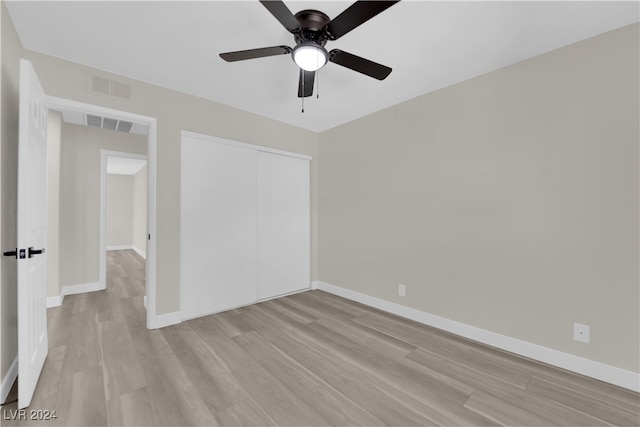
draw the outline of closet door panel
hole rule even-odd
[[[186,319],[205,315],[256,302],[256,161],[257,151],[249,149],[193,138],[183,137],[182,144],[181,195],[181,303],[182,317]]]
[[[257,164],[257,283],[258,300],[270,298],[310,287],[310,197],[309,172],[310,162],[305,159],[258,151]]]

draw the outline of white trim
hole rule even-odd
[[[132,244],[130,249],[131,249],[137,253],[140,256],[144,259],[146,259],[146,253],[136,246]]]
[[[104,107],[56,97],[48,96],[49,107],[53,109],[68,109],[86,112],[91,114],[108,116],[129,121],[142,123],[148,125],[147,140],[148,193],[147,226],[148,233],[152,238],[147,241],[146,266],[146,287],[145,292],[149,299],[149,308],[147,312],[147,328],[152,323],[155,316],[156,307],[156,222],[157,208],[156,204],[157,170],[157,119],[150,117]],[[100,267],[105,267],[101,264],[107,262],[104,258],[105,253],[101,253]],[[103,243],[101,250],[105,247]]]
[[[108,116],[120,120],[136,122],[148,125],[156,119],[137,114],[86,103],[52,96],[47,96],[47,98],[50,108],[55,109],[73,110],[78,112],[82,112],[100,116]]]
[[[106,247],[106,251],[127,250],[132,250],[134,251],[143,258],[146,259],[146,253],[142,250],[136,246],[132,244],[133,245],[111,245]]]
[[[633,391],[640,392],[640,373],[629,371],[609,365],[524,341],[444,318],[351,290],[319,281],[314,281],[312,287],[394,314],[498,348],[561,368],[613,384]]]
[[[0,384],[0,402],[5,403],[8,395],[18,375],[18,357],[17,354]]]
[[[62,305],[64,299],[64,295],[63,294],[55,296],[47,297],[46,302],[46,308],[48,308],[57,307]]]
[[[69,285],[63,286],[61,294],[64,296],[69,295],[84,293],[98,291],[107,289],[103,283],[99,282],[94,282],[92,283]]]
[[[231,140],[214,136],[202,134],[190,131],[183,130],[181,133],[181,137],[188,137],[202,140],[230,145],[249,149],[292,157],[308,160],[312,160],[312,156],[298,153],[281,150],[263,146]]]
[[[177,311],[175,312],[169,313],[155,316],[148,320],[148,329],[156,329],[178,324],[182,322],[181,311]]]
[[[121,250],[131,250],[133,249],[133,245],[112,245],[110,246],[106,246],[106,251]]]
[[[100,282],[94,282],[85,284],[67,285],[62,287],[60,295],[47,297],[46,302],[46,307],[49,308],[56,307],[62,305],[65,296],[70,295],[90,292],[99,291],[107,288]]]
[[[156,194],[157,184],[157,122],[154,118],[148,125],[147,164],[148,181],[147,186],[148,199],[147,228],[148,238],[145,256],[146,264],[146,280],[145,295],[147,298],[147,328],[151,329],[151,326],[156,315],[156,303],[157,299],[156,290],[156,250],[157,232],[156,204],[157,198]]]

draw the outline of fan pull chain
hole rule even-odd
[[[316,72],[316,91],[317,99],[319,99],[319,68]]]
[[[300,76],[302,84],[302,94],[301,101],[302,107],[301,112],[304,113],[304,109],[305,87],[304,69],[300,69],[301,76]]]

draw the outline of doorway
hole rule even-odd
[[[156,318],[156,246],[155,242],[156,220],[156,182],[157,122],[155,118],[135,114],[55,97],[48,97],[49,104],[51,109],[78,115],[85,117],[85,125],[95,117],[102,118],[102,122],[106,123],[107,119],[131,123],[145,127],[146,139],[146,171],[147,183],[146,206],[146,225],[144,247],[139,249],[144,252],[146,277],[145,282],[145,299],[147,311],[146,322],[148,328],[155,328],[157,323]],[[99,219],[99,241],[97,254],[98,274],[99,279],[93,290],[106,289],[106,210],[105,196],[106,187],[107,153],[100,152],[100,198]],[[61,295],[78,293],[73,290],[65,292],[65,286],[61,283]],[[126,156],[130,153],[118,153]],[[80,292],[85,292],[81,289],[76,290]],[[137,246],[143,245],[139,241]]]
[[[105,196],[106,202],[106,245],[107,251],[114,250],[124,250],[129,249],[134,251],[143,258],[146,258],[147,182],[147,166],[146,155],[133,155],[129,153],[109,151],[105,153],[107,157],[106,166],[106,192]]]
[[[147,174],[148,169],[146,155],[107,150],[101,150],[100,211],[100,223],[101,237],[100,241],[101,255],[101,260],[106,260],[106,251],[117,250],[132,250],[145,260],[147,249],[147,202],[148,197]],[[102,274],[106,272],[101,269],[100,284],[106,283]]]

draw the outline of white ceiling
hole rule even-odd
[[[146,160],[113,156],[107,156],[107,174],[126,175],[135,175],[147,164]]]
[[[409,99],[607,31],[639,21],[639,2],[525,1],[502,2],[414,1],[404,0],[336,41],[327,43],[328,50],[338,48],[392,67],[393,71],[385,81],[378,81],[332,63],[327,64],[319,73],[320,98],[306,98],[304,115],[297,94],[298,69],[287,55],[228,63],[218,57],[221,52],[279,45],[294,45],[293,38],[258,1],[105,1],[40,2],[32,1],[7,1],[7,6],[25,48],[194,95],[314,131],[322,131]],[[293,13],[303,9],[319,9],[333,18],[352,3],[350,1],[284,1]]]

